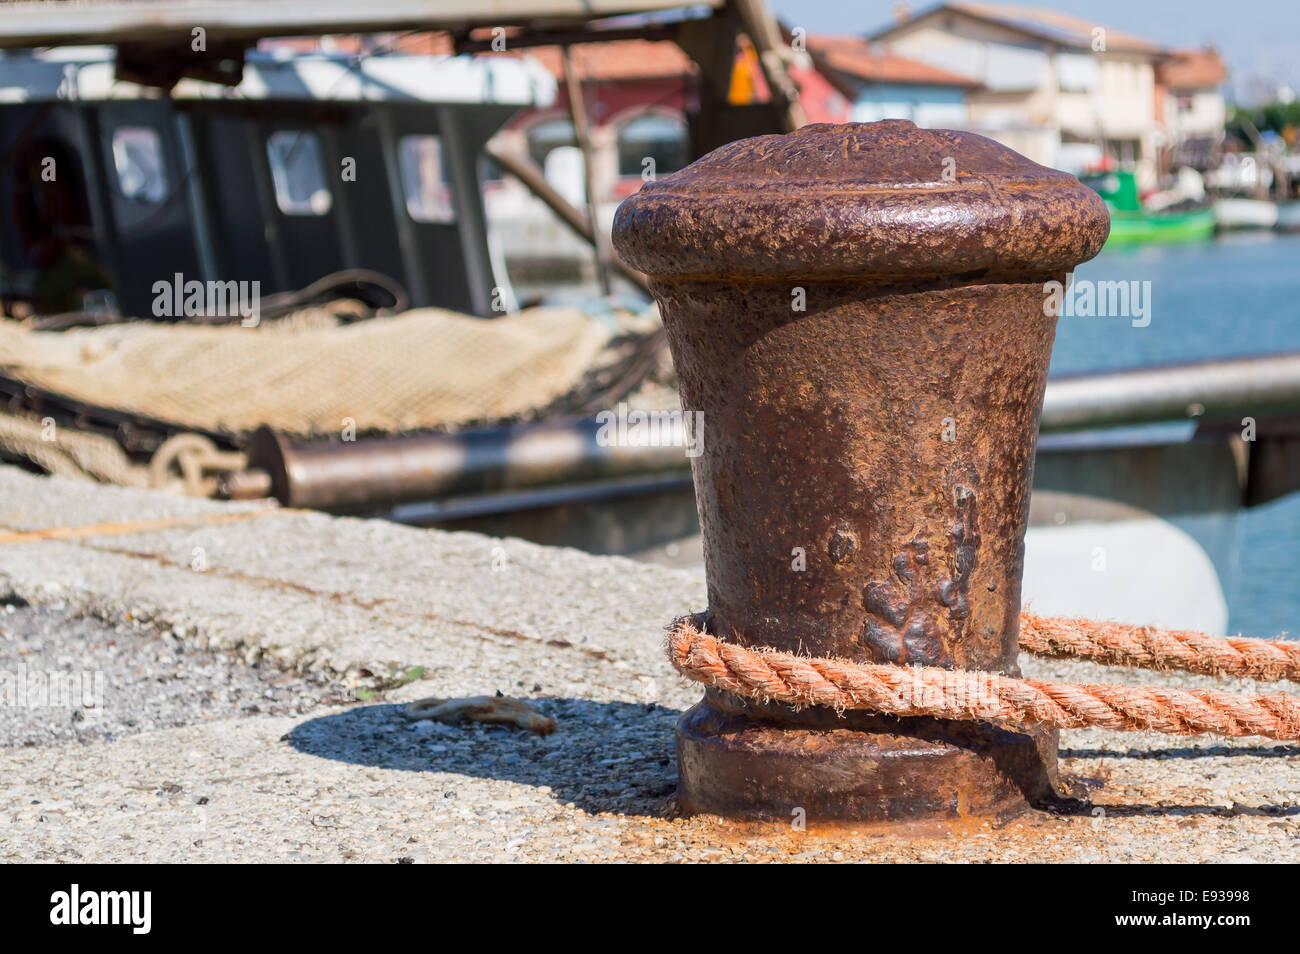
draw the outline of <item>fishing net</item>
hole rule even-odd
[[[576,388],[611,340],[607,325],[576,309],[538,308],[486,321],[431,307],[345,324],[329,309],[314,308],[254,328],[137,322],[56,332],[34,331],[13,321],[0,321],[0,374],[86,404],[142,415],[182,428],[238,434],[266,425],[293,436],[335,435],[350,424],[357,433],[427,430],[512,418],[551,404]]]
[[[0,451],[29,461],[48,473],[76,479],[86,479],[132,487],[149,487],[149,468],[132,461],[115,440],[106,436],[56,425],[49,420],[24,413],[11,413],[0,411]]]

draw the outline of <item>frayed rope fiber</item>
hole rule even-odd
[[[798,706],[819,705],[839,710],[870,709],[893,715],[1038,724],[1060,728],[1098,727],[1115,730],[1232,736],[1259,736],[1279,740],[1300,739],[1300,699],[1282,694],[1240,694],[1214,690],[1061,683],[1012,678],[989,672],[857,663],[840,659],[799,656],[770,649],[750,649],[707,633],[708,613],[680,617],[668,627],[666,649],[673,667],[688,679],[753,698]],[[1021,648],[1043,656],[1084,658],[1103,663],[1265,679],[1297,679],[1300,673],[1296,644],[1252,639],[1222,639],[1201,634],[1041,616],[1022,614]]]

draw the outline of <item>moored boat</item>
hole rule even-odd
[[[1279,224],[1279,208],[1277,203],[1266,200],[1243,198],[1223,198],[1215,201],[1212,208],[1218,228],[1223,230],[1244,229],[1271,229]]]
[[[1192,242],[1204,240],[1213,234],[1216,222],[1214,210],[1208,208],[1196,207],[1165,211],[1153,211],[1142,207],[1133,173],[1126,170],[1116,170],[1082,177],[1082,181],[1096,190],[1103,197],[1111,211],[1111,229],[1107,245]]]
[[[1108,244],[1151,243],[1172,243],[1204,240],[1213,233],[1216,223],[1215,212],[1210,209],[1197,209],[1184,212],[1151,213],[1141,212],[1128,212],[1112,209],[1111,228]]]

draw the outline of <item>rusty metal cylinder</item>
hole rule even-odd
[[[1037,432],[1055,327],[1044,287],[1098,252],[1108,232],[1108,212],[1096,193],[981,136],[889,122],[818,126],[729,144],[677,173],[647,184],[617,210],[613,242],[625,262],[648,275],[669,336],[683,407],[703,413],[702,454],[692,462],[703,537],[712,632],[744,644],[870,662],[1015,673],[1024,538]],[[1013,727],[788,709],[711,690],[678,724],[679,796],[683,809],[739,816],[787,816],[798,809],[827,820],[1008,814],[1050,794],[1055,766],[1055,736]]]

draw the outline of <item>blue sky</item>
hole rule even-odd
[[[1258,99],[1262,88],[1284,82],[1300,92],[1300,0],[1146,0],[1045,0],[1033,5],[1066,12],[1170,46],[1198,46],[1211,42],[1223,53],[1231,72],[1231,92],[1244,99]],[[893,22],[894,0],[767,0],[780,19],[792,26],[803,26],[810,32],[869,33]],[[934,3],[910,2],[913,12],[930,8]]]

